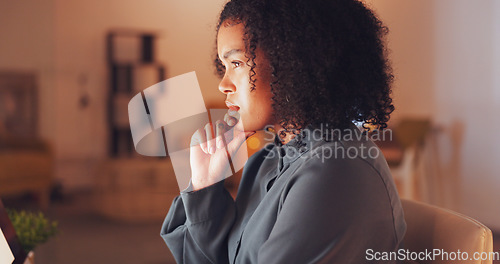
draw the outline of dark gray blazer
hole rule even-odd
[[[276,141],[250,157],[245,166],[237,197],[234,201],[221,182],[195,192],[183,192],[175,198],[163,224],[161,234],[178,263],[262,263],[266,264],[279,263],[367,263],[367,252],[393,252],[398,250],[406,230],[402,207],[386,161],[374,143],[364,137],[358,138],[359,130],[354,126],[337,135],[340,140],[325,140],[325,133],[309,127],[304,134],[283,145]],[[355,133],[350,137],[344,137],[349,133]]]

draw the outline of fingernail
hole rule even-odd
[[[215,153],[215,149],[212,145],[212,147],[210,147],[210,154],[214,154]]]

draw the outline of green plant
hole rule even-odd
[[[49,221],[41,212],[37,213],[27,212],[23,210],[19,211],[9,209],[7,212],[17,234],[19,241],[26,253],[34,249],[36,246],[45,242],[51,237],[58,233],[58,223],[54,221]]]

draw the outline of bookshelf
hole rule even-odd
[[[166,67],[155,60],[155,43],[157,38],[156,34],[152,32],[131,30],[112,30],[106,35],[107,55],[107,59],[109,75],[108,119],[110,140],[109,143],[109,153],[110,157],[119,158],[133,157],[137,155],[134,149],[128,118],[128,103],[132,97],[146,88],[164,80],[166,75]]]

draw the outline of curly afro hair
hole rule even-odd
[[[354,121],[363,122],[366,129],[368,124],[382,129],[386,128],[390,115],[394,110],[391,97],[392,70],[387,59],[384,38],[388,30],[370,9],[358,0],[232,0],[226,4],[219,18],[217,32],[224,22],[243,23],[247,58],[251,65],[250,78],[253,89],[259,89],[255,86],[256,48],[261,49],[269,60],[272,73],[271,87],[274,115],[286,131],[296,131],[309,125],[327,124],[331,127],[345,129]],[[217,72],[221,78],[224,74],[224,68],[217,56],[215,62]]]

